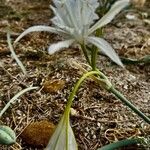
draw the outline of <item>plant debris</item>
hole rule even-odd
[[[64,88],[65,84],[65,81],[64,80],[60,80],[56,79],[58,80],[54,79],[56,80],[49,80],[44,82],[43,86],[43,90],[48,93],[56,93]]]
[[[20,136],[22,138],[23,142],[24,142],[32,147],[38,148],[39,147],[46,147],[47,144],[55,129],[55,125],[53,123],[46,120],[41,120],[43,121],[34,122],[28,125],[25,129]]]

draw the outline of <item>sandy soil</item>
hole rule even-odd
[[[70,92],[74,84],[81,75],[79,70],[69,64],[68,61],[71,57],[82,63],[86,63],[81,51],[77,48],[70,48],[62,51],[51,56],[47,54],[47,48],[49,44],[62,39],[58,36],[47,33],[34,33],[29,35],[22,39],[15,49],[16,53],[27,69],[28,75],[29,76],[25,77],[10,54],[7,43],[6,35],[8,26],[10,28],[12,40],[16,39],[19,34],[27,28],[33,25],[51,25],[50,18],[53,14],[49,8],[50,1],[46,0],[45,1],[37,0],[32,1],[28,0],[12,0],[8,1],[0,1],[0,60],[3,64],[4,68],[0,68],[0,109],[2,109],[5,105],[16,93],[30,85],[39,86],[41,90],[28,92],[19,98],[17,102],[10,107],[1,119],[1,124],[8,125],[16,132],[17,137],[17,142],[21,145],[23,150],[39,150],[44,148],[37,148],[36,145],[28,145],[20,136],[27,126],[31,123],[36,121],[47,120],[57,125],[65,107]],[[114,141],[138,136],[147,138],[150,134],[150,126],[141,119],[125,106],[116,98],[111,94],[102,89],[92,81],[87,80],[81,87],[73,103],[72,107],[76,114],[71,116],[71,123],[79,146],[79,150],[95,150],[100,147]],[[115,49],[121,57],[138,59],[146,55],[150,55],[150,26],[148,21],[150,13],[148,12],[149,2],[141,11],[133,8],[125,11],[119,15],[117,17],[114,21],[105,28],[105,39],[107,39]],[[150,64],[125,64],[126,69],[123,69],[115,65],[106,57],[99,55],[97,63],[98,68],[104,72],[117,89],[118,89],[134,104],[144,113],[150,117]],[[43,90],[43,88],[45,81],[57,81],[56,90]],[[136,16],[134,20],[130,20],[125,17],[128,14]],[[0,146],[0,149],[6,150],[12,149],[12,147]],[[139,146],[133,147],[123,149],[144,149]],[[149,149],[147,146],[145,149]]]

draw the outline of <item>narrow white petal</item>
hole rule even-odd
[[[62,41],[51,45],[48,49],[48,53],[51,54],[52,54],[58,51],[63,48],[67,48],[75,41],[73,39],[69,39],[71,40]]]
[[[70,125],[69,116],[67,116],[64,112],[64,114],[59,122],[59,123],[52,136],[49,141],[48,145],[47,146],[44,150],[78,150],[78,149],[75,137],[72,129]]]
[[[67,11],[69,19],[72,24],[71,28],[72,27],[73,27],[77,30],[78,29],[78,25],[77,24],[75,15],[73,11],[73,9],[75,6],[76,1],[72,0],[67,0],[64,4],[66,12]]]
[[[70,26],[71,24],[70,20],[68,19],[68,15],[65,9],[64,10],[64,6],[59,6],[59,5],[56,7],[50,6],[53,11],[55,15],[54,16],[51,20],[52,20],[53,24],[59,27],[59,23],[60,25],[61,26]],[[54,18],[56,19],[53,19]]]
[[[61,13],[60,15],[59,11],[56,11],[59,9],[57,9],[51,5],[50,6],[50,7],[53,11],[55,15],[51,20],[53,23],[54,24],[57,26],[59,26],[59,24],[64,26],[65,25],[66,25],[64,22],[65,17],[64,19],[62,15],[64,14]],[[57,16],[57,17],[56,18],[56,16]],[[55,18],[55,19],[54,20],[54,18]]]
[[[108,42],[101,38],[93,37],[88,37],[87,40],[88,42],[96,46],[97,47],[104,53],[113,61],[117,64],[123,67],[124,67],[119,57],[112,47],[110,45]]]
[[[129,4],[129,0],[120,0],[116,2],[115,3],[111,8],[106,14],[107,15],[105,15],[94,25],[89,29],[89,34],[93,33],[93,32],[99,28],[100,28],[107,24],[111,22],[114,17],[125,7]]]
[[[39,25],[38,26],[34,26],[27,29],[22,33],[21,32],[20,36],[13,42],[16,43],[22,38],[26,35],[32,32],[38,32],[36,31],[40,32],[38,31],[44,31],[54,33],[61,34],[65,34],[65,30],[64,32],[63,30],[51,27],[47,26]]]
[[[90,1],[92,0],[88,0],[81,2],[83,3],[82,6],[82,10],[84,11],[81,11],[82,19],[81,21],[83,22],[83,25],[88,25],[89,26],[94,23],[94,21],[98,19],[99,18],[97,14],[95,13],[96,9],[97,8],[99,3],[98,4],[97,0],[93,1],[95,0]]]

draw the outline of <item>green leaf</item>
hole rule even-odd
[[[5,106],[0,112],[0,119],[5,112],[10,106],[10,105],[16,101],[20,96],[27,92],[31,90],[37,89],[40,87],[29,87],[25,89],[24,89],[16,94]]]
[[[10,127],[6,126],[0,126],[0,144],[6,145],[10,145],[15,143],[16,141],[16,136],[14,132]]]
[[[105,14],[107,15],[105,15],[95,24],[89,29],[89,35],[95,31],[99,28],[100,28],[111,22],[114,17],[125,7],[129,4],[129,0],[120,0],[116,2],[112,5],[112,6],[110,10]]]
[[[75,85],[72,92],[71,93],[68,100],[67,105],[65,109],[65,111],[57,127],[48,144],[45,150],[76,150],[78,149],[74,134],[72,129],[70,125],[69,118],[70,111],[71,105],[75,95],[79,88],[82,82],[88,77],[95,74],[99,74],[100,73],[96,71],[92,71],[84,74],[83,75],[78,81]]]
[[[27,74],[26,70],[24,66],[17,56],[13,48],[11,41],[10,35],[11,34],[7,33],[7,42],[10,50],[13,58],[14,58],[21,69],[25,76]]]
[[[141,143],[141,139],[137,139],[139,138],[135,139],[127,139],[115,142],[102,147],[97,149],[98,150],[115,150],[122,147],[136,144]]]

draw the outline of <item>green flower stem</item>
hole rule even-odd
[[[91,66],[93,71],[97,70],[96,65],[97,56],[98,52],[98,48],[96,46],[92,46],[91,51]],[[102,37],[103,35],[103,28],[100,28],[96,30],[96,36],[98,37]]]
[[[111,88],[112,84],[111,83],[105,75],[97,69],[95,70],[99,73],[98,76],[92,75],[89,77],[92,79],[104,89],[109,90]],[[84,74],[88,72],[87,70],[82,67],[79,63],[74,60],[70,62],[72,63],[72,64],[77,67],[80,71],[84,73]]]
[[[90,76],[91,78],[103,88],[108,91],[112,93],[118,98],[125,104],[130,108],[138,115],[144,120],[148,123],[150,124],[150,118],[149,118],[146,116],[139,110],[128,100],[117,90],[113,87],[111,83],[107,77],[108,76],[106,76],[101,72],[97,69],[96,70],[98,73],[99,71],[98,77],[97,77],[93,75]],[[73,61],[73,64],[79,68],[83,73],[87,73],[87,70],[85,69],[79,64],[75,61]]]
[[[83,75],[78,81],[75,85],[72,92],[71,93],[69,97],[65,111],[66,115],[68,114],[68,118],[69,116],[70,110],[72,103],[73,100],[75,95],[79,88],[82,82],[88,77],[94,75],[99,75],[99,72],[95,71],[91,71],[89,72],[88,72],[84,74]]]
[[[99,148],[96,150],[112,150],[117,149],[122,147],[136,144],[141,143],[141,140],[137,138],[138,139],[127,139],[115,142],[102,147],[103,148]]]
[[[131,109],[139,116],[149,124],[150,124],[150,118],[149,118],[134,106],[130,101],[125,98],[123,94],[122,94],[117,90],[113,87],[108,79],[103,73],[99,71],[100,76],[99,74],[99,76],[103,79],[107,81],[105,83],[109,85],[107,86],[103,86],[106,90],[112,93],[118,98],[127,106]]]
[[[87,50],[87,49],[84,43],[82,45],[81,43],[81,48],[86,59],[89,65],[91,66],[91,62],[88,55]]]
[[[93,71],[97,70],[96,69],[96,59],[97,61],[96,57],[97,59],[97,54],[98,50],[97,47],[93,46],[91,56],[91,66]]]
[[[96,35],[97,37],[101,37],[102,38],[104,34],[103,32],[103,28],[100,28],[96,30]]]
[[[90,71],[92,72],[88,72],[84,74],[83,75],[78,81],[75,85],[69,97],[66,108],[65,107],[64,117],[67,119],[63,119],[66,121],[66,127],[67,125],[66,131],[67,129],[66,133],[70,132],[68,131],[69,127],[69,123],[70,125],[69,120],[70,110],[72,103],[73,100],[75,95],[79,88],[82,82],[88,77],[92,75],[97,74],[98,76],[99,72],[95,71]],[[68,145],[69,138],[70,137],[66,136],[66,140],[67,144],[65,145],[69,146]],[[68,146],[67,148],[67,150],[68,150]]]
[[[125,98],[123,94],[122,94],[111,85],[111,83],[105,75],[97,69],[97,70],[99,73],[100,78],[101,78],[106,81],[105,83],[109,86],[104,86],[102,87],[106,89],[106,90],[111,92],[112,93],[118,98],[127,106],[131,109],[139,116],[145,121],[149,124],[150,124],[150,118],[149,118],[134,106],[130,101]]]
[[[112,93],[118,98],[127,106],[131,109],[139,116],[149,124],[150,124],[150,118],[145,115],[139,110],[129,101],[122,95],[124,94],[122,94],[112,86],[108,91],[110,91]]]

